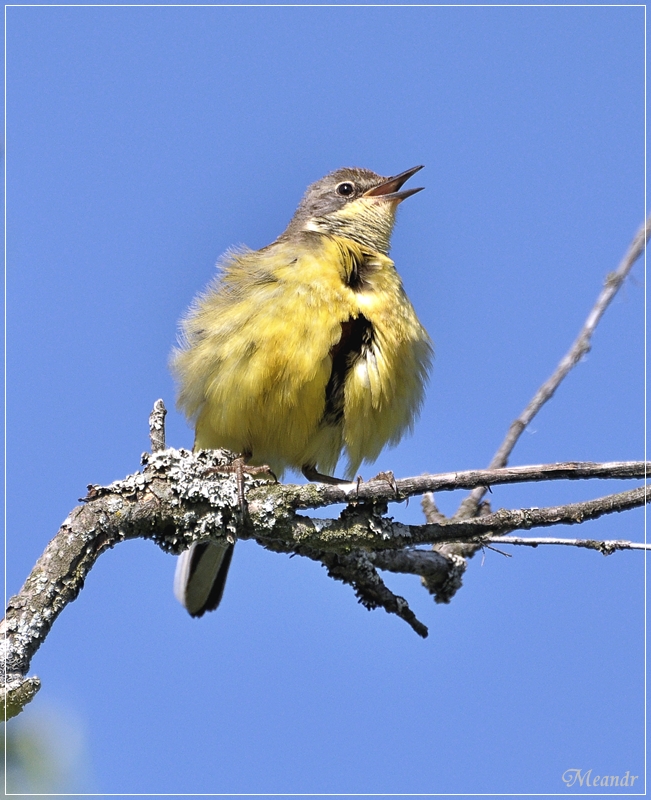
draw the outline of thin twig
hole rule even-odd
[[[642,253],[651,232],[651,214],[637,232],[617,269],[607,275],[603,287],[578,336],[551,376],[539,389],[518,418],[512,422],[505,438],[490,462],[489,468],[500,468],[505,466],[514,447],[522,433],[545,403],[551,398],[562,381],[570,371],[590,349],[591,338],[598,323],[637,259]],[[483,487],[476,487],[462,503],[457,512],[457,516],[469,517],[474,515],[487,490]]]
[[[509,544],[529,546],[534,548],[540,545],[552,545],[571,546],[598,550],[605,555],[609,555],[618,550],[651,550],[651,544],[640,543],[622,540],[571,539],[548,537],[525,537],[503,536],[488,536],[483,538],[482,542]]]

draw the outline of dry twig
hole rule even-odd
[[[651,550],[651,544],[641,543],[622,540],[569,539],[550,537],[530,537],[492,536],[484,537],[483,542],[488,543],[498,543],[529,546],[535,548],[541,545],[551,545],[570,546],[597,550],[605,555],[609,555],[619,550]]]
[[[506,436],[490,462],[489,469],[500,468],[505,466],[514,447],[523,432],[543,406],[554,394],[559,385],[571,370],[590,349],[592,336],[601,318],[629,273],[633,265],[642,253],[651,233],[651,214],[635,235],[626,253],[615,271],[607,274],[603,287],[578,336],[553,373],[542,385],[517,419],[512,422]],[[485,487],[476,487],[462,503],[456,516],[472,516],[477,510],[487,490]]]

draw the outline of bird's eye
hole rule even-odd
[[[340,195],[345,197],[349,197],[354,194],[355,190],[355,185],[350,182],[341,182],[336,188],[336,192]]]

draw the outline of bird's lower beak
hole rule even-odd
[[[410,196],[422,190],[424,187],[415,188],[402,191],[398,191],[410,177],[423,168],[423,165],[419,165],[384,181],[380,184],[366,191],[363,195],[365,197],[377,197],[386,200],[391,200],[396,202],[400,202]]]

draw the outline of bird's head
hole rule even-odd
[[[423,166],[417,166],[395,176],[387,178],[368,170],[357,168],[340,168],[309,186],[295,213],[284,235],[289,235],[302,231],[312,231],[341,236],[355,241],[374,250],[387,254],[397,206],[403,200],[419,191],[423,187],[399,191],[404,183]]]

